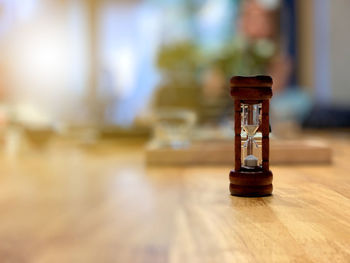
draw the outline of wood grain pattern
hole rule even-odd
[[[227,173],[231,166],[157,167],[145,167],[143,145],[130,145],[123,142],[101,142],[94,146],[84,147],[67,143],[55,142],[43,153],[33,151],[22,155],[17,159],[8,159],[0,154],[0,262],[7,262],[63,263],[118,262],[159,262],[180,263],[285,262],[350,262],[350,178],[348,170],[350,154],[349,138],[328,139],[334,148],[334,165],[272,166],[274,174],[274,195],[264,198],[237,198],[228,194]]]

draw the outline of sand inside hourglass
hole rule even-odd
[[[260,125],[243,125],[243,127],[244,131],[248,134],[247,135],[251,137],[254,136],[259,126]]]

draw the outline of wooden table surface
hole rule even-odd
[[[272,166],[275,187],[273,196],[262,198],[242,198],[229,196],[228,187],[228,174],[231,167],[218,166],[186,167],[145,167],[143,145],[112,142],[101,142],[95,146],[83,147],[75,145],[57,143],[42,152],[34,151],[24,153],[15,158],[0,156],[0,262],[71,262],[75,263],[86,262],[148,262],[152,263],[163,262],[195,263],[214,262],[350,262],[350,139],[330,139],[334,150],[334,164],[321,166]]]

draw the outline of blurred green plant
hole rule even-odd
[[[275,45],[271,40],[265,39],[261,39],[254,41],[250,41],[240,37],[236,37],[223,46],[219,51],[214,53],[203,50],[200,45],[189,41],[171,44],[163,46],[159,51],[157,59],[157,66],[161,73],[162,77],[159,87],[155,97],[155,108],[171,107],[188,108],[198,112],[203,105],[202,87],[205,81],[204,74],[212,69],[219,70],[225,80],[223,83],[227,83],[228,79],[233,75],[254,75],[265,74],[275,53]],[[226,107],[227,103],[223,102],[223,98],[218,98],[217,102]],[[229,99],[228,95],[224,99]]]
[[[193,83],[196,78],[199,68],[199,58],[198,49],[194,43],[190,42],[175,43],[177,44],[163,46],[158,53],[157,62],[158,69],[162,72],[163,76],[162,80],[167,82],[171,81],[175,81],[179,84]]]
[[[175,43],[177,44],[163,46],[158,53],[157,62],[157,66],[160,71],[162,76],[158,91],[156,95],[155,104],[156,107],[171,107],[188,108],[194,110],[198,108],[199,94],[199,74],[200,70],[198,49],[194,43],[190,42]]]
[[[224,75],[229,78],[233,75],[258,75],[265,74],[267,71],[272,58],[275,53],[275,44],[270,40],[266,39],[262,39],[255,41],[250,41],[240,37],[235,38],[223,47],[219,55],[210,59],[209,66],[214,65],[223,71]]]

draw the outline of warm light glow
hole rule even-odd
[[[14,57],[15,69],[17,70],[19,75],[27,81],[37,84],[44,83],[49,83],[53,81],[58,80],[62,77],[67,62],[66,57],[67,52],[64,41],[64,37],[58,25],[45,25],[40,27],[36,27],[35,30],[23,36],[19,36],[19,41],[15,41],[17,43],[14,47]]]

